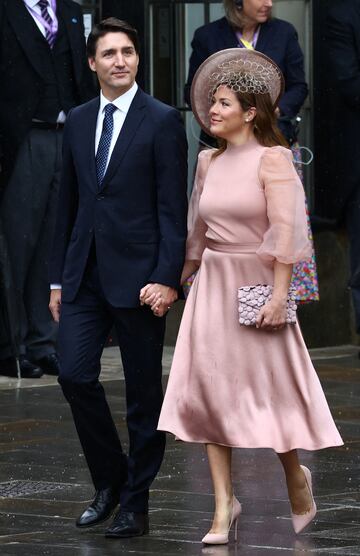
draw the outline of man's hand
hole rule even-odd
[[[155,283],[151,284],[148,284],[141,289],[140,294],[140,301],[141,305],[145,304],[150,306],[154,314],[155,315],[161,317],[169,310],[178,297],[177,291],[173,288],[160,284]]]
[[[61,289],[51,289],[49,308],[51,312],[53,319],[57,322],[59,322],[60,315],[61,299]]]

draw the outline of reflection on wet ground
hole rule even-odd
[[[77,531],[73,522],[92,495],[92,489],[83,456],[74,430],[70,413],[54,378],[48,377],[35,381],[22,381],[18,389],[16,380],[0,378],[1,421],[0,426],[0,556],[45,556],[180,555],[247,556],[288,554],[302,556],[313,554],[358,556],[360,552],[360,364],[357,348],[345,347],[326,350],[313,350],[312,355],[338,425],[346,442],[345,447],[316,453],[302,453],[302,461],[312,469],[315,493],[319,511],[315,522],[297,538],[292,531],[285,484],[276,456],[270,451],[237,450],[234,454],[234,478],[237,494],[243,505],[237,546],[232,539],[228,546],[203,547],[200,540],[209,527],[212,515],[213,501],[207,464],[202,446],[185,444],[168,439],[166,458],[151,493],[151,534],[145,537],[120,541],[103,538],[104,525],[88,530]],[[109,348],[104,357],[104,374],[105,386],[121,436],[125,437],[125,408],[124,387],[116,348]],[[171,348],[165,353],[165,371],[170,366]]]

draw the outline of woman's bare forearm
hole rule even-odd
[[[293,264],[288,264],[280,263],[279,261],[275,261],[274,266],[274,286],[272,298],[279,301],[286,301],[293,270]]]
[[[200,265],[200,261],[192,260],[186,260],[183,269],[181,277],[181,285],[195,272],[197,271]]]

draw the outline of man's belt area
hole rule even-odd
[[[54,123],[38,121],[32,121],[30,126],[34,129],[51,130],[59,130],[63,129],[64,125],[64,123]]]

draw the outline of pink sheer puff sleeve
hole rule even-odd
[[[207,230],[207,225],[201,218],[199,214],[199,204],[208,168],[211,161],[211,156],[214,151],[212,148],[207,150],[204,150],[199,153],[193,189],[189,205],[188,218],[188,231],[186,247],[186,259],[200,262],[205,247],[206,241],[205,235]]]
[[[291,264],[305,260],[312,256],[312,246],[308,236],[307,221],[305,205],[305,196],[302,184],[293,165],[293,159],[291,150],[279,146],[268,148],[264,153],[260,162],[259,175],[266,199],[269,227],[264,235],[262,244],[257,252],[258,256],[267,261],[277,260],[282,263]]]

